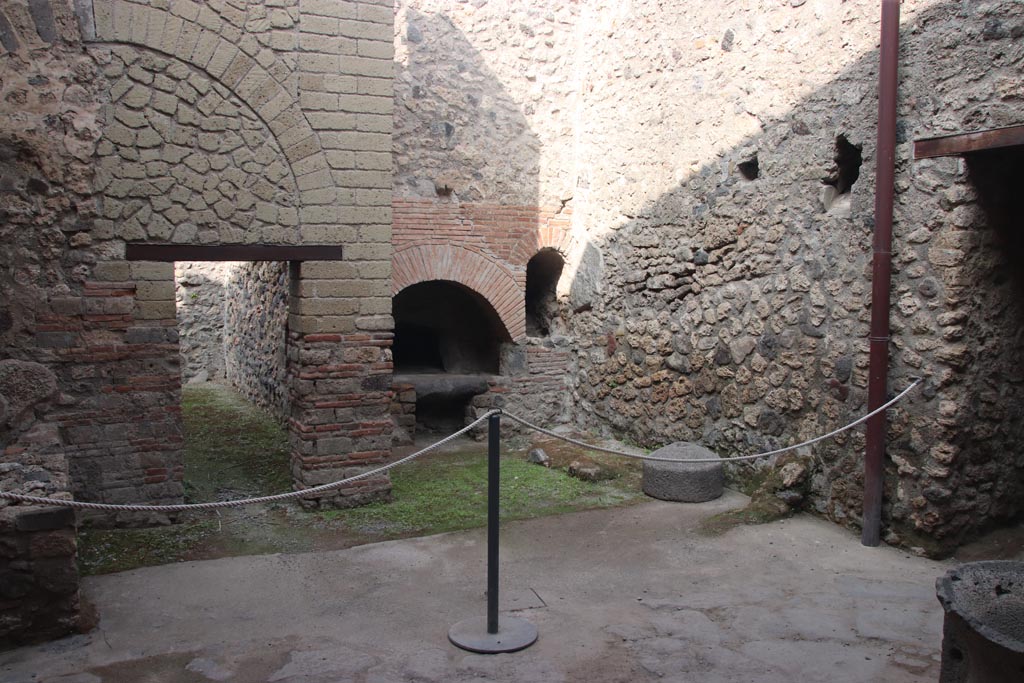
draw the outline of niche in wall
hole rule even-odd
[[[562,256],[555,249],[544,249],[535,254],[527,264],[525,300],[527,334],[531,336],[549,336],[558,319],[558,309],[556,295],[556,286],[561,275],[564,264]]]

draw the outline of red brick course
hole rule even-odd
[[[396,294],[410,285],[432,280],[448,280],[463,284],[484,297],[495,309],[513,341],[525,335],[525,307],[524,303],[526,264],[541,249],[552,248],[566,254],[572,209],[449,202],[396,198],[393,202],[393,245],[392,292]]]

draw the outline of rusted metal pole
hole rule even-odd
[[[900,7],[899,0],[882,0],[877,141],[875,221],[873,253],[869,383],[868,393],[869,411],[884,404],[887,394],[892,227],[893,221]],[[883,485],[883,461],[886,444],[886,416],[884,412],[868,420],[866,436],[862,536],[862,545],[877,546],[880,540],[881,512]]]

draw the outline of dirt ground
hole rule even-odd
[[[695,505],[658,502],[509,522],[502,531],[501,583],[503,611],[531,620],[541,634],[534,646],[514,654],[476,656],[448,643],[447,629],[465,618],[484,615],[485,533],[478,529],[316,553],[277,554],[177,563],[88,578],[83,590],[102,615],[97,631],[49,644],[0,653],[0,679],[8,683],[204,683],[210,681],[279,683],[524,681],[528,682],[717,681],[936,681],[943,615],[933,584],[954,563],[930,561],[888,547],[864,548],[852,533],[807,515],[758,526],[742,526],[710,538],[697,532],[703,518],[746,504],[746,497],[729,491],[721,500]]]

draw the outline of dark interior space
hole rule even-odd
[[[1024,257],[1024,234],[1021,229],[1021,222],[1016,195],[1024,189],[1024,147],[1009,147],[970,154],[966,157],[971,181],[977,193],[979,204],[985,212],[986,222],[993,231],[993,237],[1005,258],[1000,260],[992,276],[997,284],[1012,278],[1018,290],[1024,294],[1024,274],[1020,266]]]
[[[393,348],[395,380],[414,385],[416,392],[416,429],[420,432],[452,432],[464,426],[469,400],[488,390],[487,376],[498,374],[500,345],[511,340],[492,306],[482,296],[458,283],[446,281],[429,281],[408,287],[393,298],[393,315],[395,319],[395,338]]]
[[[551,329],[557,318],[556,286],[562,272],[564,261],[561,255],[553,249],[546,249],[539,252],[531,258],[527,265],[525,300],[527,334],[531,336],[547,336],[551,334]]]
[[[395,337],[393,349],[395,373],[446,373],[497,374],[499,367],[499,346],[508,336],[492,307],[484,298],[458,283],[443,281],[430,281],[411,286],[399,293],[393,300],[393,314],[395,321]]]
[[[860,169],[863,161],[862,146],[851,143],[846,136],[841,134],[836,139],[834,161],[835,165],[833,171],[828,178],[824,179],[824,184],[834,186],[840,195],[849,193],[853,185],[859,179]]]

